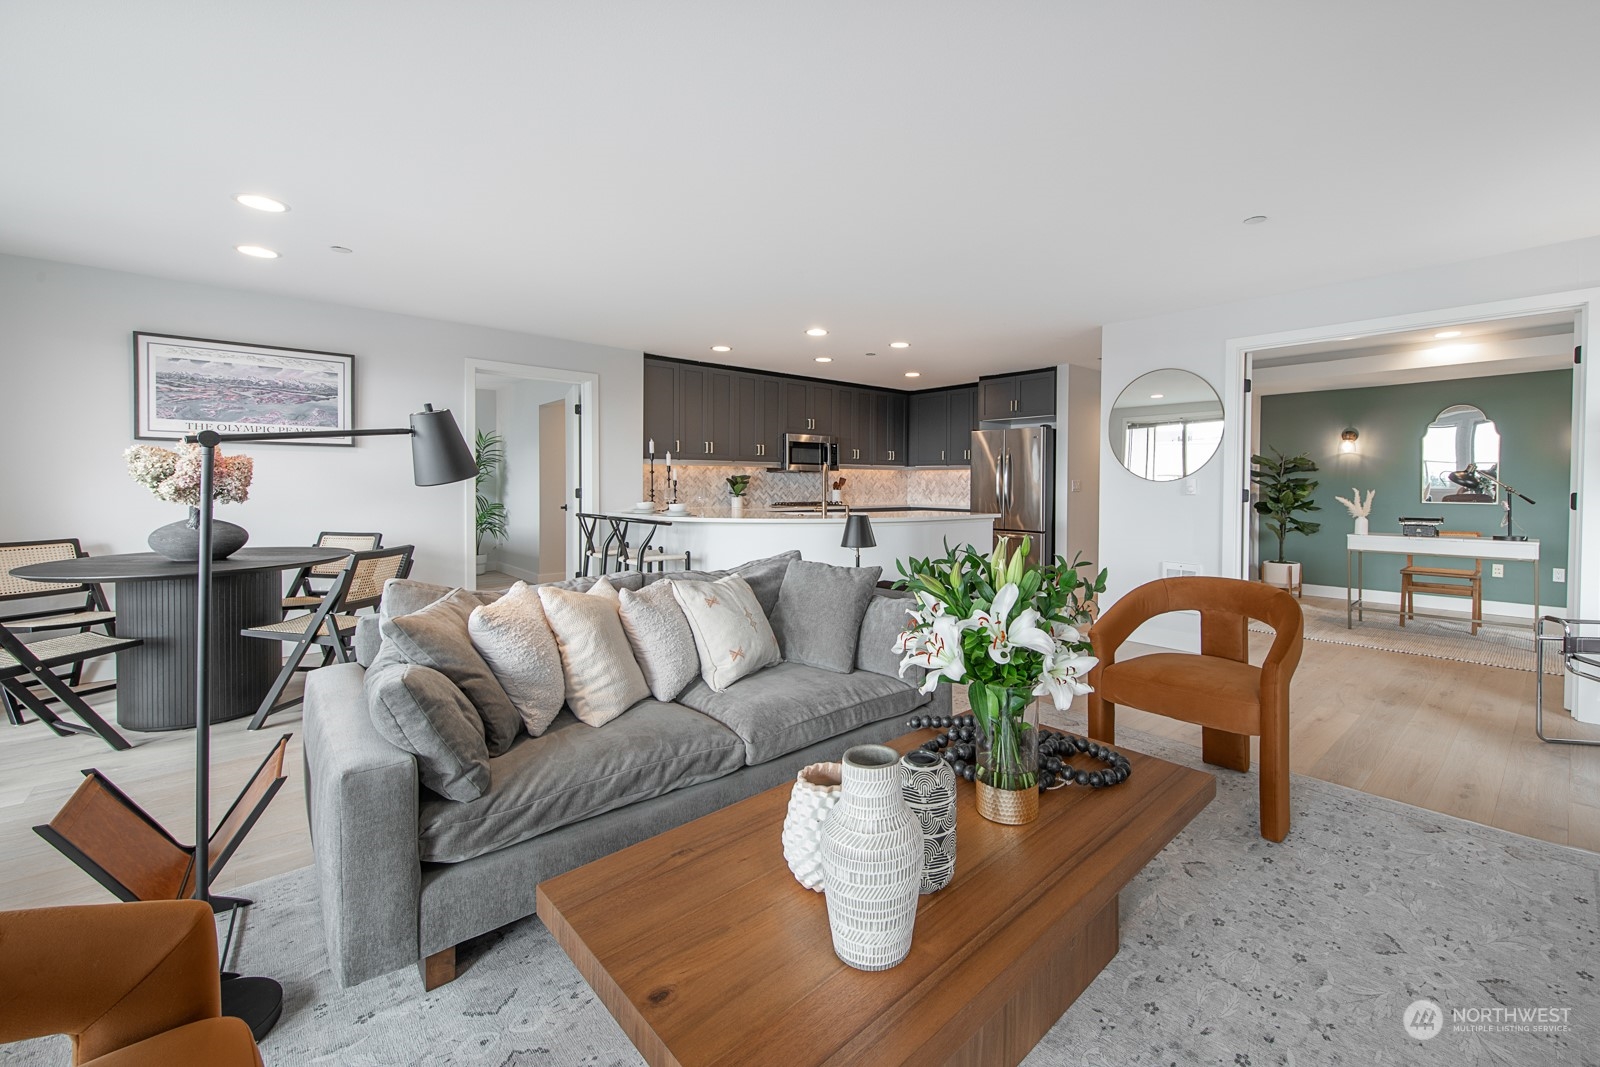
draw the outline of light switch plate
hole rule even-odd
[[[1552,581],[1556,584],[1564,584],[1566,581],[1566,568],[1554,568],[1552,574]]]
[[[1076,493],[1081,492],[1082,488],[1082,480],[1072,479],[1069,484],[1070,488],[1069,492]]]
[[[1491,568],[1491,577],[1498,578],[1504,577],[1504,564],[1500,563],[1494,563]]]
[[[1184,478],[1183,485],[1183,494],[1193,496],[1197,494],[1197,482],[1194,477]]]

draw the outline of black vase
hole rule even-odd
[[[199,508],[190,506],[188,519],[161,526],[150,534],[147,543],[152,550],[174,562],[193,562],[199,559]],[[246,544],[250,534],[243,528],[227,521],[212,519],[212,557],[213,561],[227,558]]]

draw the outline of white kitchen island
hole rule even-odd
[[[657,528],[649,547],[674,552],[691,551],[693,569],[727,569],[749,561],[797,548],[806,560],[842,565],[854,564],[854,550],[841,547],[846,515],[842,509],[826,515],[752,509],[735,518],[726,507],[675,515],[662,512],[608,511],[602,514],[619,521],[647,519],[672,524]],[[946,540],[952,547],[969,542],[986,552],[993,546],[993,523],[998,515],[910,509],[901,511],[869,512],[877,547],[861,549],[862,566],[882,566],[884,580],[900,577],[895,561],[911,558],[943,556]],[[636,546],[648,529],[635,521],[627,537]]]

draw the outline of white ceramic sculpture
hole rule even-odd
[[[862,971],[879,971],[898,965],[910,951],[922,870],[923,840],[921,825],[901,794],[899,754],[884,745],[860,745],[847,750],[842,758],[842,797],[822,826],[821,849],[825,894],[834,950],[843,962]]]
[[[782,832],[782,841],[785,860],[800,884],[814,891],[823,891],[823,877],[820,850],[821,829],[829,813],[839,801],[841,790],[841,766],[836,761],[809,765],[797,772],[796,781],[792,791]]]

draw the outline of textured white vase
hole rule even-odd
[[[920,748],[905,755],[901,761],[901,789],[903,797],[919,821],[923,838],[923,854],[920,893],[926,895],[944,888],[953,878],[956,860],[956,777],[950,764],[936,754]]]
[[[733,517],[742,516],[744,512],[744,500],[742,496],[736,496],[730,498],[730,512]]]
[[[839,801],[841,793],[841,768],[838,762],[811,764],[798,772],[792,791],[782,832],[782,841],[785,860],[800,884],[814,891],[823,891],[823,876],[820,849],[821,829],[829,813]]]
[[[842,796],[822,827],[821,851],[826,902],[835,953],[848,965],[864,971],[886,970],[900,963],[910,951],[921,877],[923,842],[921,826],[901,794],[899,754],[885,745],[860,745],[847,750],[842,758]]]
[[[1369,531],[1369,519],[1364,516],[1354,518],[1354,534],[1359,535],[1367,535]]]

